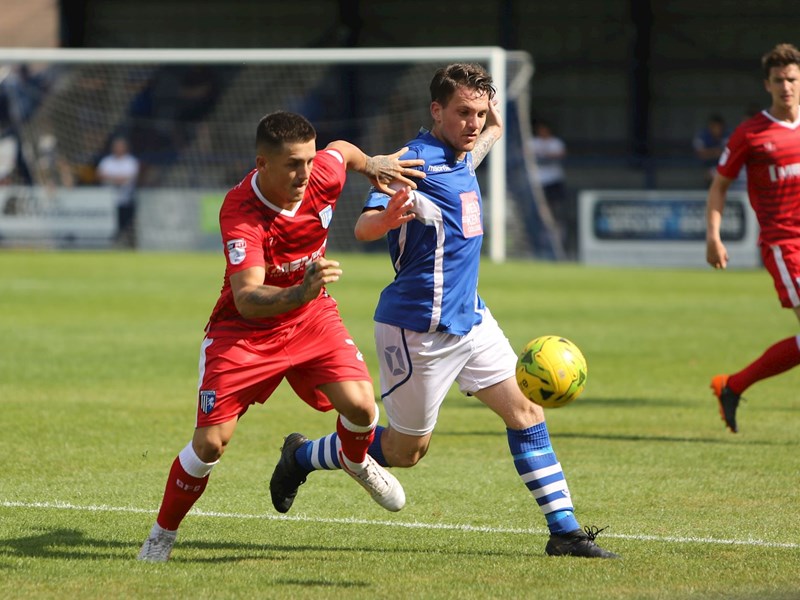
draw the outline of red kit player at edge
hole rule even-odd
[[[779,44],[762,57],[765,90],[771,95],[771,106],[740,124],[731,136],[719,161],[716,174],[709,190],[707,202],[707,261],[715,269],[725,269],[728,262],[728,255],[720,236],[720,226],[728,188],[742,168],[746,167],[748,195],[760,227],[759,247],[764,265],[772,277],[781,305],[792,309],[800,320],[800,108],[800,51],[791,44]],[[794,334],[768,347],[761,356],[738,372],[714,376],[710,385],[718,401],[721,417],[730,431],[738,432],[736,413],[742,393],[756,382],[786,371],[800,364],[800,336]]]
[[[321,151],[316,150],[316,133],[310,122],[296,113],[276,112],[265,116],[256,127],[256,167],[227,194],[219,215],[226,267],[222,293],[211,315],[201,347],[196,427],[192,438],[173,461],[157,519],[137,558],[160,563],[169,559],[181,521],[204,492],[212,468],[218,463],[239,421],[252,404],[265,402],[285,377],[301,400],[320,411],[338,410],[337,429],[342,440],[341,458],[347,472],[386,510],[399,511],[406,501],[402,485],[366,453],[379,418],[371,377],[359,351],[342,322],[335,302],[325,288],[340,279],[339,263],[325,258],[328,228],[348,170],[362,173],[379,189],[391,194],[390,182],[417,188],[411,177],[422,177],[421,160],[398,160],[406,148],[394,154],[369,157],[348,141],[334,141]]]

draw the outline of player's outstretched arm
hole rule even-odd
[[[354,235],[358,241],[374,241],[381,238],[389,231],[398,227],[405,223],[414,219],[416,215],[412,212],[413,202],[410,197],[410,188],[404,187],[393,194],[385,209],[369,209],[362,212],[355,226]]]
[[[237,311],[245,318],[260,318],[276,316],[299,307],[317,297],[324,285],[337,281],[342,273],[337,261],[321,258],[311,263],[307,264],[303,280],[300,284],[286,288],[264,285],[265,267],[252,267],[231,275],[230,282]]]
[[[415,179],[424,178],[425,174],[422,170],[414,168],[424,166],[424,159],[410,159],[400,160],[400,156],[407,152],[409,148],[404,148],[390,155],[382,155],[368,156],[360,148],[343,140],[338,140],[329,144],[327,148],[335,149],[341,153],[345,161],[346,168],[365,175],[376,189],[388,195],[395,193],[389,186],[392,182],[416,189]]]
[[[497,107],[499,101],[496,97],[489,101],[489,110],[484,128],[479,137],[471,153],[474,167],[476,167],[481,163],[497,140],[502,136],[503,128],[503,123],[502,118]]]
[[[721,239],[721,223],[728,190],[732,180],[717,173],[710,186],[707,198],[707,231],[706,236],[707,250],[707,262],[716,269],[726,269],[728,259],[727,251]]]

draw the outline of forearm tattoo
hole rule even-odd
[[[378,179],[384,182],[388,182],[392,180],[397,170],[396,160],[384,155],[367,157],[365,167],[365,174],[369,177]]]
[[[246,302],[255,306],[263,307],[278,306],[298,306],[305,303],[304,295],[304,291],[301,286],[294,286],[277,291],[277,293],[273,292],[269,292],[265,293],[263,289],[256,289],[247,294],[246,298]]]
[[[500,132],[492,130],[488,131],[484,131],[479,137],[472,151],[473,166],[478,167],[486,156],[492,147],[500,137]]]

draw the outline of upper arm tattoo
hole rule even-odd
[[[473,167],[478,167],[481,163],[500,136],[498,132],[491,130],[482,132],[477,141],[472,151]]]

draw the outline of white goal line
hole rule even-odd
[[[509,528],[440,523],[429,523],[375,520],[351,518],[324,518],[301,515],[288,516],[280,515],[231,513],[191,509],[189,516],[208,518],[246,519],[334,524],[384,526],[390,527],[431,530],[461,531],[471,533],[547,535],[547,530],[543,529]],[[651,541],[669,543],[691,543],[795,549],[800,549],[800,543],[773,542],[751,538],[743,539],[726,539],[706,537],[634,535],[604,532],[602,537],[643,541]],[[60,501],[42,502],[0,501],[1,508],[43,509],[95,512],[146,514],[156,514],[157,510],[132,507],[117,507],[105,505],[77,505]]]

